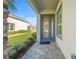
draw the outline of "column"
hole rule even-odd
[[[37,41],[40,42],[41,36],[40,37],[41,33],[41,26],[40,21],[41,23],[40,18],[41,20],[40,15],[39,13],[37,16]]]

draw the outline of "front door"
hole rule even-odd
[[[45,15],[41,17],[41,42],[44,43],[50,43],[51,39],[51,19],[49,15]]]

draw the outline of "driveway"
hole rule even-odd
[[[39,42],[36,42],[38,43],[34,43],[36,44],[31,48],[30,49],[21,59],[65,59],[63,54],[55,42],[53,42],[50,44],[39,44]]]

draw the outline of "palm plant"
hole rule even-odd
[[[14,0],[7,0],[8,2],[8,8],[11,12],[12,11],[16,10],[16,6],[14,5],[16,5],[16,1]]]

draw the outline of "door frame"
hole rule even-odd
[[[49,23],[48,27],[48,30],[49,34],[48,32],[49,36],[51,35],[50,39],[52,39],[49,41],[55,41],[55,15],[51,15],[47,14],[49,16],[54,17],[53,20],[53,37],[52,37],[51,32],[52,30],[51,31],[51,26],[50,22],[52,21],[49,21],[48,25]],[[43,35],[42,34],[43,29],[42,26],[43,28],[42,24],[43,26],[42,21],[42,16],[43,16],[45,15],[40,15],[40,41],[44,40],[43,39]],[[50,17],[48,18],[50,19]],[[50,30],[49,28],[50,26]]]

